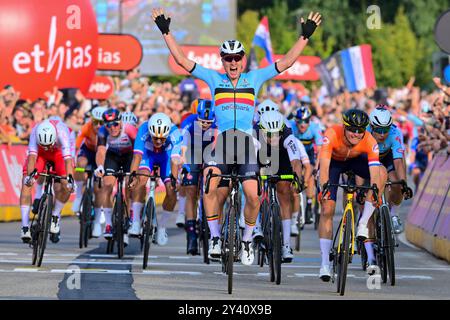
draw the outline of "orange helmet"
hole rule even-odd
[[[191,113],[193,114],[197,114],[197,108],[200,101],[204,99],[196,99],[192,101],[191,106]]]

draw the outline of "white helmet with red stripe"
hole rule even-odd
[[[57,138],[57,134],[55,126],[54,126],[50,121],[46,120],[39,124],[36,131],[37,137],[37,141],[40,146],[44,146],[46,147],[51,146],[55,144]]]

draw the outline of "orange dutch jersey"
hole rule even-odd
[[[344,142],[344,129],[343,125],[334,125],[325,131],[323,141],[323,145],[320,154],[320,158],[331,159],[338,161],[345,161],[357,157],[362,154],[367,154],[369,166],[375,166],[380,165],[379,158],[379,149],[378,144],[371,134],[367,130],[362,140],[356,145],[352,147],[348,147]]]
[[[84,142],[84,143],[89,150],[96,151],[97,143],[97,135],[94,131],[94,129],[91,121],[90,121],[84,125],[81,130],[76,140],[76,148],[78,149],[80,148],[82,143]]]

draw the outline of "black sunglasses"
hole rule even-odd
[[[385,134],[389,132],[390,128],[391,127],[376,127],[372,126],[372,128],[373,132],[374,132],[378,134]]]
[[[357,127],[350,126],[346,126],[345,129],[353,133],[364,133],[366,129],[365,128]]]
[[[229,62],[229,63],[233,61],[233,60],[237,62],[241,61],[243,57],[242,55],[227,55],[222,58],[227,62]]]
[[[113,122],[107,122],[106,125],[107,128],[116,127],[120,125],[120,122],[116,121],[111,121]]]

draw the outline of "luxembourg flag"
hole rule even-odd
[[[267,16],[264,16],[260,22],[255,33],[255,35],[252,44],[260,47],[263,48],[266,54],[266,59],[268,60],[269,64],[273,63],[273,54],[270,36],[268,20]]]
[[[376,83],[372,60],[372,53],[370,45],[363,45],[351,47],[340,52],[345,81],[347,89],[351,92],[362,90],[366,88],[371,88],[376,87]]]

